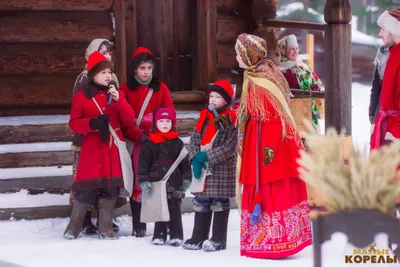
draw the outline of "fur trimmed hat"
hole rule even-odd
[[[88,81],[92,81],[97,74],[103,70],[109,68],[113,73],[114,71],[114,66],[112,62],[108,60],[107,59],[104,55],[97,51],[96,51],[89,55],[88,60],[87,68],[88,72]]]
[[[393,9],[385,11],[383,14],[381,14],[377,22],[378,25],[382,28],[386,30],[390,33],[395,36],[399,36],[400,38],[400,8],[396,8],[398,9]]]
[[[151,51],[144,47],[138,47],[132,56],[132,67],[134,71],[138,68],[141,63],[146,62],[151,62],[154,66],[154,59],[153,55]]]
[[[214,91],[215,92],[219,93],[224,99],[227,103],[227,104],[231,104],[232,101],[234,97],[234,90],[231,84],[226,80],[218,80],[210,87],[209,92],[210,93]]]

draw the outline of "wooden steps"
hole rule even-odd
[[[73,151],[71,151],[71,142],[73,134],[70,130],[68,125],[69,115],[54,115],[50,116],[34,116],[0,117],[0,198],[8,200],[13,197],[15,198],[24,193],[24,199],[20,199],[20,207],[7,206],[5,201],[0,201],[6,204],[0,205],[0,220],[17,219],[37,219],[69,216],[70,208],[65,194],[69,194],[72,183],[72,177]],[[180,133],[180,138],[187,144],[199,115],[199,111],[177,111],[177,127]],[[31,197],[45,197],[39,206],[29,204]],[[191,212],[191,199],[186,199],[184,209]],[[129,206],[116,211],[122,214],[128,214]],[[60,201],[60,197],[66,200],[61,203],[53,203],[52,197]]]
[[[72,140],[73,135],[67,123],[69,119],[69,115],[60,115],[56,116],[32,116],[10,117],[0,117],[0,140],[0,144],[28,143],[39,142],[67,142]],[[198,112],[193,112],[177,111],[177,129],[180,133],[181,136],[186,136],[190,134],[194,128],[198,116]],[[29,119],[36,121],[40,120],[40,124],[30,124]]]

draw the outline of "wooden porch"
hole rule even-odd
[[[92,39],[101,37],[113,40],[115,45],[113,56],[119,80],[123,82],[130,67],[130,57],[137,46],[145,46],[151,49],[157,58],[156,74],[167,83],[172,92],[172,98],[179,112],[178,127],[182,138],[188,138],[195,124],[197,111],[204,105],[206,100],[204,92],[210,83],[221,77],[239,85],[242,80],[235,57],[234,43],[239,33],[265,32],[270,29],[290,28],[319,30],[325,32],[326,95],[326,126],[343,127],[351,134],[351,79],[350,32],[351,9],[348,0],[327,0],[325,11],[325,24],[275,20],[277,0],[92,0],[9,0],[0,3],[0,84],[0,121],[8,121],[0,127],[0,145],[5,152],[0,154],[0,168],[14,174],[26,167],[70,169],[73,155],[68,148],[71,134],[65,118],[70,109],[73,82],[85,65],[84,51]],[[57,194],[69,192],[71,176],[61,171],[51,175],[33,174],[29,177],[14,175],[0,178],[1,193],[13,193],[26,189],[31,195],[46,192]],[[0,219],[17,218],[34,218],[69,215],[68,206],[60,207],[49,206],[24,209],[0,209]],[[54,121],[46,122],[29,121],[29,117],[23,117],[24,123],[14,123],[4,116],[39,115],[56,115],[64,115]],[[39,145],[48,146],[46,150],[34,150]],[[235,96],[240,97],[240,85]],[[21,149],[11,148],[18,144]],[[43,116],[43,120],[50,118]]]

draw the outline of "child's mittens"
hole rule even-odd
[[[195,159],[195,160],[200,161],[198,162],[204,163],[208,162],[208,158],[206,152],[202,151],[200,151],[196,154]]]
[[[142,183],[141,182],[140,186],[142,190],[143,193],[147,195],[151,195],[151,186],[152,186],[150,182],[146,181]]]
[[[206,167],[205,163],[199,161],[195,159],[194,159],[192,163],[193,167],[193,172],[194,178],[199,179],[200,179],[202,172],[203,167],[205,170],[206,168]]]
[[[188,180],[183,180],[182,184],[181,189],[182,192],[186,192],[189,188],[191,184],[192,183]]]

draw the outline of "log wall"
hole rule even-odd
[[[63,113],[68,111],[72,98],[72,87],[77,76],[82,70],[85,64],[84,54],[89,42],[96,38],[102,38],[113,40],[113,31],[111,15],[113,0],[7,0],[0,3],[0,62],[0,115],[16,115],[29,111],[37,114],[39,110],[46,110],[46,113],[55,114],[61,109]]]
[[[10,0],[0,3],[0,68],[0,91],[2,96],[0,100],[0,116],[26,114],[28,109],[35,114],[53,114],[68,113],[72,97],[72,89],[75,79],[85,65],[84,53],[89,42],[95,38],[105,38],[115,42],[117,48],[112,59],[116,63],[118,76],[124,80],[129,73],[131,55],[138,46],[147,46],[156,57],[156,67],[155,74],[165,81],[173,92],[197,90],[207,90],[206,85],[218,78],[225,78],[234,83],[240,83],[241,77],[235,57],[234,43],[240,33],[247,32],[252,22],[251,17],[253,0],[218,0],[196,1],[169,0]],[[116,32],[114,37],[111,12],[121,17],[115,19]]]

